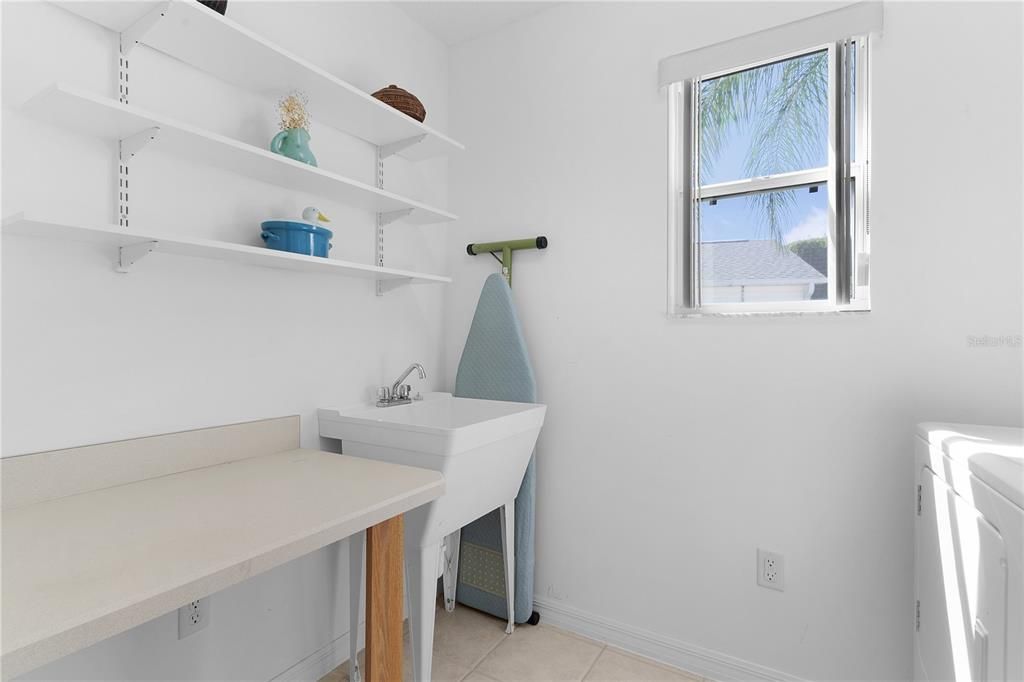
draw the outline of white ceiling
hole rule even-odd
[[[457,1],[405,0],[394,3],[424,28],[446,44],[452,46],[467,42],[557,4],[549,1],[525,1],[513,2],[498,0]]]

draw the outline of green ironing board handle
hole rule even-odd
[[[544,236],[539,236],[535,238],[531,238],[487,243],[472,243],[467,245],[467,253],[470,255],[478,255],[484,253],[499,252],[503,251],[507,246],[510,250],[537,249],[545,249],[548,245],[548,239]]]
[[[539,237],[486,243],[471,243],[466,246],[467,253],[472,256],[484,253],[496,253],[501,251],[502,273],[507,282],[511,287],[512,257],[512,252],[516,250],[535,249],[546,249],[548,245],[548,240],[544,235]]]

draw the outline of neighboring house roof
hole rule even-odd
[[[808,283],[821,284],[827,283],[827,278],[788,248],[772,240],[738,240],[734,241],[701,242],[701,272],[703,282],[719,286],[725,286]]]

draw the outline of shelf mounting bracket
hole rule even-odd
[[[399,153],[404,150],[422,141],[426,138],[426,134],[419,135],[389,143],[378,147],[381,158],[383,159]]]
[[[143,37],[159,20],[165,16],[171,2],[165,2],[160,4],[139,19],[133,24],[119,34],[119,44],[121,55],[128,56],[133,48],[141,41]]]
[[[385,226],[412,213],[412,207],[376,213],[375,240],[375,252],[374,263],[379,267],[384,267],[384,231]],[[422,135],[376,147],[376,187],[384,190],[384,159],[413,144],[420,142],[426,135]],[[383,296],[386,291],[394,288],[394,283],[383,280],[377,278],[375,288],[377,296]]]
[[[413,210],[412,208],[406,208],[380,213],[378,213],[380,226],[384,226],[401,219],[411,214]]]
[[[115,217],[119,225],[124,228],[128,228],[129,194],[129,161],[144,147],[149,143],[157,139],[159,132],[159,127],[150,127],[128,137],[118,140],[117,145],[118,176],[117,199],[117,213]]]
[[[411,281],[407,279],[392,279],[390,280],[377,280],[378,290],[382,294],[395,289]]]
[[[127,162],[137,154],[150,142],[156,140],[159,135],[160,127],[150,127],[123,139],[119,140],[119,151],[121,162]]]
[[[139,261],[158,247],[159,242],[154,240],[119,247],[118,260],[116,271],[120,273],[131,273],[134,265]]]

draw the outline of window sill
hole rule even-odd
[[[870,303],[860,303],[841,307],[836,306],[786,310],[745,310],[733,308],[717,307],[709,307],[699,310],[665,314],[668,319],[730,318],[771,317],[835,316],[851,313],[867,313],[871,311]]]

